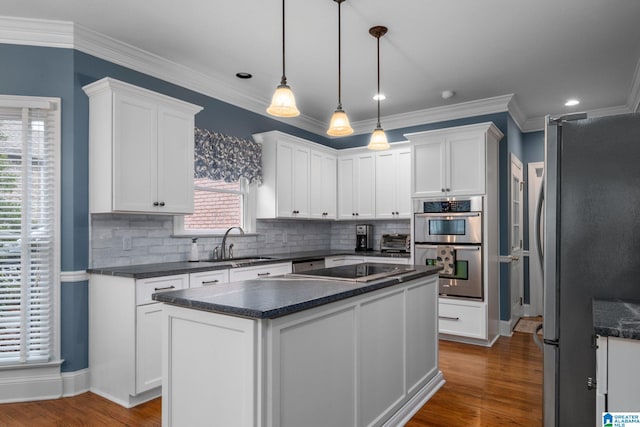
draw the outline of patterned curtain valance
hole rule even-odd
[[[262,182],[261,145],[253,141],[226,135],[204,129],[195,128],[195,178],[208,178],[212,180],[223,180],[227,182],[236,182],[242,177],[248,178],[249,182]]]

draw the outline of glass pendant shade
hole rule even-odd
[[[352,134],[354,131],[350,125],[349,120],[346,114],[342,108],[338,107],[335,111],[332,116],[327,134],[331,136],[344,136]]]
[[[300,113],[296,105],[294,94],[289,86],[285,84],[282,84],[277,87],[272,99],[270,106],[265,110],[270,114],[279,117],[297,117]]]
[[[386,135],[384,131],[381,127],[376,127],[371,136],[370,141],[367,148],[371,150],[385,150],[390,148],[390,144],[388,142]]]

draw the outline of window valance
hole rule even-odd
[[[223,180],[227,182],[236,182],[243,177],[252,182],[262,182],[261,145],[257,142],[210,131],[205,129],[195,128],[195,178],[208,178],[212,180]]]

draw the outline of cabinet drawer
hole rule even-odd
[[[368,256],[364,258],[364,262],[393,264],[408,265],[409,263],[409,258],[405,258],[383,257],[370,257]]]
[[[225,283],[229,282],[229,271],[225,269],[226,270],[204,271],[206,272],[191,273],[189,276],[189,287],[194,288],[219,284]]]
[[[336,256],[332,257],[325,257],[325,267],[328,268],[338,266],[357,264],[364,262],[364,256]]]
[[[169,291],[188,288],[189,282],[189,274],[183,274],[181,275],[166,276],[136,280],[136,305],[148,304],[154,302],[152,298],[152,294],[164,291]]]
[[[460,303],[444,302],[440,299],[439,306],[439,332],[441,333],[468,337],[480,339],[487,339],[486,316],[486,305],[481,303],[476,305],[471,303],[464,304]]]
[[[263,265],[238,268],[234,268],[229,271],[229,278],[231,282],[255,279],[257,278],[272,277],[285,274],[292,272],[292,267],[290,262],[287,263]]]

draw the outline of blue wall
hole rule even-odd
[[[248,139],[253,133],[278,130],[336,148],[366,146],[370,135],[365,134],[339,139],[330,139],[175,85],[72,49],[0,44],[0,93],[4,94],[58,97],[62,99],[62,124],[61,267],[62,272],[82,271],[88,267],[89,251],[88,174],[88,99],[81,86],[108,76],[205,107],[196,117],[196,126]],[[88,283],[83,281],[61,284],[61,349],[64,360],[63,371],[74,371],[88,367],[88,309],[87,305]],[[506,135],[500,144],[500,177],[507,176],[506,160],[510,151],[523,153],[522,137],[509,114],[505,112],[396,129],[387,131],[389,141],[404,141],[404,133],[415,132],[492,121]],[[505,223],[506,189],[500,183],[501,222]],[[508,276],[501,275],[501,295],[508,289]],[[509,252],[501,236],[501,255]],[[508,319],[509,315],[501,310],[501,318]]]

